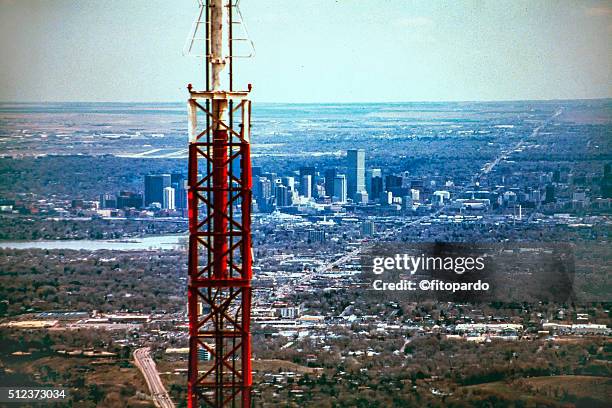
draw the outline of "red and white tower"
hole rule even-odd
[[[249,39],[234,37],[235,27],[243,23],[235,0],[199,0],[200,8],[186,51],[191,54],[199,43],[206,63],[205,90],[199,91],[188,85],[189,141],[188,203],[189,211],[189,279],[188,288],[189,336],[188,405],[192,408],[201,406],[218,407],[250,407],[252,378],[250,321],[252,292],[251,205],[250,112],[249,90],[237,91],[233,89],[233,67],[235,44]]]

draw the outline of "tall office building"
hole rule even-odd
[[[120,209],[127,208],[134,208],[138,209],[142,208],[143,199],[142,195],[127,191],[121,191],[116,197],[116,207]]]
[[[295,191],[295,178],[291,176],[285,176],[287,177],[282,177],[282,184],[286,186],[287,187],[289,191]]]
[[[357,192],[365,191],[365,149],[352,149],[347,151],[347,165],[348,169],[347,184],[347,193],[350,198],[354,198]]]
[[[403,187],[403,177],[400,175],[387,175],[385,178],[385,182],[386,190],[388,191],[392,191],[392,189],[399,188]]]
[[[315,190],[316,182],[315,184],[316,178],[316,168],[312,166],[304,166],[306,167],[301,167],[299,171],[300,177],[300,181],[302,181],[303,177],[307,175],[311,175],[311,192],[309,197],[312,197],[316,195],[316,188]]]
[[[257,201],[258,207],[262,211],[268,211],[270,208],[270,200],[272,196],[272,184],[270,180],[266,177],[257,177],[253,186],[253,195]]]
[[[288,189],[286,186],[282,185],[277,185],[276,188],[275,199],[276,197],[276,203],[277,207],[285,207],[289,205],[288,202]]]
[[[300,180],[303,176],[307,175],[311,175],[313,179],[315,178],[316,174],[316,168],[312,166],[304,166],[306,167],[301,167],[299,171],[300,176]]]
[[[334,181],[337,174],[337,169],[333,168],[329,168],[331,169],[326,169],[324,173],[325,183],[325,195],[329,197],[333,197],[334,187]]]
[[[163,193],[163,201],[162,203],[163,209],[171,210],[175,210],[175,189],[171,187],[165,187]]]
[[[334,183],[334,188],[333,201],[342,203],[346,202],[347,198],[347,186],[346,175],[340,174],[335,176]]]
[[[158,175],[146,175],[144,180],[145,188],[145,206],[149,206],[153,203],[163,204],[163,199],[164,189],[171,186],[171,174],[160,174]]]
[[[184,180],[185,178],[186,177],[182,174],[184,173],[172,173],[171,176],[171,183],[173,184],[177,184]]]
[[[261,194],[261,198],[265,199],[263,200],[268,200],[273,196],[272,183],[269,179],[264,177],[265,178],[260,178]]]
[[[401,197],[405,195],[410,194],[409,188],[405,187],[405,181],[403,175],[386,175],[385,178],[385,191],[392,192],[394,197]]]
[[[312,196],[312,176],[308,174],[301,177],[300,192],[301,195],[306,198],[311,198]]]
[[[103,209],[116,209],[117,207],[116,197],[111,194],[106,193],[100,195],[100,208]]]
[[[378,200],[382,197],[383,187],[383,182],[382,173],[381,169],[372,169],[370,185],[371,185],[371,191],[368,192],[371,200]]]
[[[175,191],[175,205],[176,209],[183,209],[187,208],[187,196],[186,189],[185,176],[181,173],[171,173],[171,186]]]

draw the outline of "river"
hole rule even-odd
[[[132,250],[167,250],[178,249],[185,245],[187,238],[187,234],[174,234],[170,235],[151,236],[139,238],[129,238],[118,240],[57,240],[35,241],[0,241],[0,249],[59,249],[82,250],[88,250],[92,251],[99,250],[123,250],[127,251]]]

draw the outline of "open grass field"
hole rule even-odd
[[[596,376],[566,375],[559,376],[533,377],[510,381],[500,381],[461,387],[461,392],[473,395],[477,394],[482,395],[493,394],[506,399],[521,399],[529,406],[535,404],[534,406],[592,408],[612,406],[612,378]]]
[[[576,376],[569,375],[565,376],[539,377],[528,378],[522,381],[537,391],[543,393],[557,389],[561,389],[572,395],[579,397],[586,397],[609,402],[612,407],[612,378],[592,376]]]

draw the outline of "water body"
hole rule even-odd
[[[181,234],[177,235],[163,235],[138,238],[131,238],[120,240],[59,240],[37,241],[0,241],[0,249],[49,249],[90,250],[88,251],[105,250],[121,250],[125,251],[136,250],[166,250],[179,249],[183,247],[187,239],[187,234]]]

